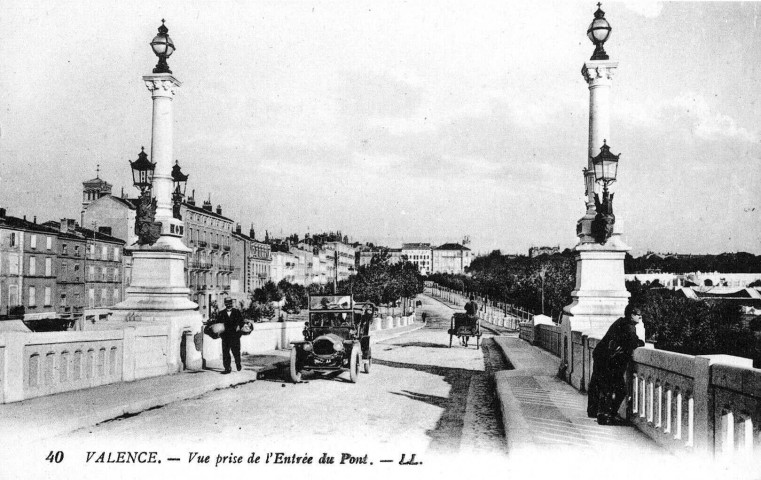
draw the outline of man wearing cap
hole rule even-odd
[[[633,352],[637,347],[644,346],[644,342],[637,336],[636,330],[637,324],[642,321],[642,313],[640,309],[630,304],[625,308],[625,316],[618,319],[613,323],[593,351],[594,362],[592,375],[588,387],[588,405],[587,412],[589,417],[596,417],[599,425],[622,424],[626,421],[617,416],[617,412],[626,395],[626,386],[624,375],[628,364],[632,358]]]
[[[224,324],[224,331],[220,336],[222,343],[224,374],[231,374],[231,351],[236,363],[237,371],[241,370],[240,344],[241,332],[244,322],[241,312],[237,309],[233,308],[233,299],[228,297],[224,301],[225,309],[219,312],[216,321]]]

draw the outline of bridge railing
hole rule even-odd
[[[650,348],[637,348],[634,353],[628,376],[629,395],[621,410],[637,429],[668,450],[675,453],[709,452],[716,457],[734,461],[754,458],[761,462],[761,369],[752,369],[752,360],[728,355],[710,355],[694,356]],[[582,392],[589,383],[594,365],[592,354],[600,339],[574,330],[573,335],[574,351],[573,356],[574,368],[582,371],[580,386]],[[540,325],[538,329],[546,329],[546,325]]]
[[[12,402],[57,393],[169,373],[177,369],[170,360],[170,328],[166,326],[142,326],[115,330],[35,333],[13,332],[0,333],[0,403]]]

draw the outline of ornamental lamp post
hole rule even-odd
[[[164,24],[165,20],[162,18],[162,24],[158,29],[158,33],[150,43],[152,50],[159,59],[159,62],[153,70],[153,73],[172,73],[166,61],[168,57],[170,57],[175,50],[175,47],[171,39],[168,34],[168,29]]]
[[[175,219],[182,220],[180,212],[182,201],[185,196],[186,189],[189,176],[182,173],[178,162],[177,160],[171,171],[173,183],[173,214]]]
[[[591,23],[587,31],[587,35],[590,40],[595,46],[595,50],[590,60],[608,60],[609,58],[602,45],[608,40],[612,29],[608,21],[604,18],[605,12],[601,10],[601,3],[598,3],[598,8],[594,15],[595,19]]]
[[[144,147],[141,147],[141,150],[136,161],[129,161],[132,171],[134,186],[140,189],[142,195],[143,194],[152,187],[153,178],[156,164],[148,160],[148,156],[144,151]]]

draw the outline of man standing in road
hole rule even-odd
[[[241,370],[240,342],[241,332],[244,322],[241,312],[237,309],[233,308],[233,302],[232,298],[228,297],[224,299],[225,309],[217,314],[217,321],[224,324],[224,332],[220,335],[222,343],[224,374],[231,374],[231,352],[235,360],[237,371]]]
[[[637,347],[644,346],[644,342],[637,336],[636,330],[637,324],[642,321],[642,314],[640,309],[630,304],[625,308],[625,316],[616,320],[610,327],[593,351],[594,366],[588,389],[588,405],[587,412],[589,417],[596,417],[599,425],[609,425],[624,424],[627,422],[616,415],[626,395],[626,384],[624,376],[628,364],[632,358],[633,352]]]

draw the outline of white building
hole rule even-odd
[[[402,256],[406,256],[407,260],[415,264],[422,275],[427,275],[431,272],[432,252],[431,244],[427,243],[406,243],[402,245],[401,252]]]
[[[470,266],[473,256],[469,248],[456,243],[448,243],[432,249],[432,260],[431,273],[448,273],[461,274],[465,273],[465,269]]]

